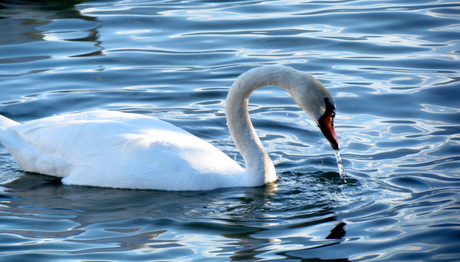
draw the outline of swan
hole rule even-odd
[[[245,169],[217,148],[184,130],[166,122],[144,115],[101,110],[53,116],[26,122],[22,124],[0,115],[0,141],[22,167],[26,171],[61,177],[63,184],[116,188],[170,190],[208,190],[231,187],[254,187],[275,181],[277,177],[273,163],[263,147],[250,120],[248,109],[249,97],[253,91],[262,86],[275,85],[284,88],[294,99],[297,104],[316,122],[334,150],[339,150],[339,143],[334,129],[335,103],[329,91],[317,80],[312,76],[289,67],[278,65],[270,65],[252,69],[240,75],[230,88],[226,102],[226,114],[229,131],[245,162]]]

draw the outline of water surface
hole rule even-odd
[[[335,98],[337,106],[336,129],[340,142],[347,181],[341,180],[334,153],[315,125],[280,87],[268,87],[255,93],[250,102],[251,116],[263,143],[276,165],[279,181],[267,187],[218,190],[207,192],[171,192],[62,186],[51,177],[23,172],[4,147],[0,148],[0,257],[6,261],[110,260],[115,261],[274,261],[460,261],[460,179],[460,94],[459,71],[460,7],[455,1],[218,1],[45,1],[8,0],[0,3],[0,114],[21,122],[63,113],[85,111],[99,108],[144,114],[168,121],[210,142],[242,164],[241,159],[226,128],[224,102],[228,88],[239,74],[253,67],[269,64],[284,64],[312,74],[327,86]]]

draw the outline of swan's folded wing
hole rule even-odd
[[[89,185],[124,188],[140,188],[182,190],[189,188],[210,189],[235,184],[234,175],[243,173],[243,169],[235,162],[222,152],[210,144],[171,124],[151,117],[113,112],[98,111],[85,113],[47,118],[29,122],[11,128],[41,153],[63,160],[71,166],[70,171],[62,169],[66,173],[54,176],[66,177],[62,182],[70,184]],[[190,188],[190,183],[197,183]]]

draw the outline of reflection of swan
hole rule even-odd
[[[330,93],[312,76],[284,66],[265,66],[248,71],[238,77],[228,93],[226,112],[229,130],[244,159],[246,166],[246,171],[221,151],[208,143],[173,125],[151,117],[141,115],[99,110],[75,114],[69,114],[39,119],[21,124],[0,115],[0,141],[12,154],[25,170],[64,178],[62,183],[67,184],[122,188],[177,190],[206,190],[225,187],[247,187],[258,186],[276,180],[276,173],[272,162],[263,148],[249,119],[248,102],[250,94],[257,88],[268,85],[278,85],[287,90],[302,109],[316,121],[334,149],[338,151],[338,142],[333,126],[334,102]]]

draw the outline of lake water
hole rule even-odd
[[[282,89],[271,86],[256,92],[250,100],[251,116],[259,135],[276,166],[279,179],[276,184],[264,187],[217,190],[206,192],[172,192],[63,186],[48,176],[25,173],[4,147],[0,146],[0,261],[154,261],[460,261],[460,3],[446,0],[392,1],[352,0],[330,1],[159,1],[134,0],[44,1],[8,0],[0,4],[0,114],[21,122],[63,113],[85,111],[97,108],[144,114],[168,121],[210,142],[242,164],[242,160],[231,139],[225,123],[224,102],[228,88],[236,77],[248,69],[267,64],[283,64],[313,74],[329,88],[337,103],[336,129],[341,145],[346,181],[340,178],[334,152],[314,124]],[[339,232],[328,236],[336,226]]]

